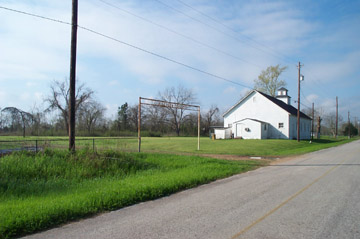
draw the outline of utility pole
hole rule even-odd
[[[321,129],[321,124],[322,118],[321,120],[320,116],[318,116],[317,121],[317,139],[320,139]]]
[[[200,105],[198,108],[198,152],[200,149],[200,123],[201,117],[200,119],[201,115],[200,110]]]
[[[298,102],[297,119],[297,141],[300,142],[300,77],[301,79],[300,69],[302,65],[301,65],[299,61],[298,66]]]
[[[70,90],[69,109],[69,150],[73,152],[75,151],[75,104],[76,98],[75,100],[76,83],[75,85],[76,77],[76,58],[77,38],[78,16],[78,0],[72,0],[72,19],[71,42],[71,46],[70,69],[70,87],[69,92]]]
[[[312,103],[312,123],[311,136],[311,140],[313,140],[314,128],[314,103]]]
[[[348,111],[348,137],[350,140],[351,136],[350,123],[350,111]]]
[[[337,138],[338,134],[338,98],[336,95],[336,118],[335,133],[335,138]]]
[[[138,113],[138,152],[142,151],[141,150],[141,97],[139,97]]]

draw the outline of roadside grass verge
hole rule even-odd
[[[186,156],[143,153],[123,153],[111,151],[94,154],[86,150],[79,150],[74,156],[66,151],[59,151],[47,150],[37,154],[28,152],[16,153],[0,158],[0,238],[10,238],[25,235],[70,221],[89,216],[101,212],[117,209],[140,202],[154,199],[221,178],[251,170],[261,166],[259,161],[231,161],[219,160],[194,156]]]
[[[308,140],[303,140],[299,142],[295,140],[281,140],[277,139],[257,140],[242,140],[238,139],[222,140],[211,140],[208,138],[201,138],[200,147],[200,151],[196,151],[197,145],[197,138],[175,137],[166,137],[162,138],[142,138],[142,150],[149,152],[164,152],[181,153],[208,154],[223,154],[247,156],[257,156],[272,157],[297,155],[311,152],[344,144],[359,139],[359,138],[346,139],[348,137],[340,137],[336,139],[329,137],[323,137],[320,139],[314,139],[310,144]]]

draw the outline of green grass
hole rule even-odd
[[[201,154],[227,154],[247,156],[263,156],[268,157],[297,155],[335,146],[349,142],[359,138],[354,138],[349,140],[345,137],[340,137],[336,139],[329,137],[323,137],[319,140],[315,139],[311,144],[307,141],[298,142],[295,140],[242,140],[235,139],[231,140],[211,140],[207,137],[202,137],[200,141],[200,151],[197,151],[197,137],[143,137],[141,148],[142,152],[180,154],[184,153]],[[137,139],[116,139],[110,140],[108,139],[96,138],[95,143],[96,150],[110,149],[121,150],[135,153],[138,149],[138,144]],[[65,141],[47,142],[44,147],[67,148],[69,142]],[[76,144],[79,147],[87,147],[93,149],[92,141],[82,141],[83,137],[78,137]],[[0,136],[0,140],[7,139],[22,139],[18,137],[9,138]],[[42,139],[53,139],[51,136]],[[34,137],[30,137],[26,139],[37,139]],[[2,147],[0,142],[0,148]],[[67,139],[63,137],[62,139]]]
[[[267,157],[296,155],[315,151],[343,144],[356,139],[339,138],[337,139],[329,138],[315,139],[311,144],[307,141],[285,140],[240,140],[236,139],[228,140],[211,140],[208,138],[201,138],[200,145],[200,151],[197,151],[197,138],[165,138],[144,138],[142,141],[142,150],[149,152],[168,152],[206,154],[226,154],[246,156],[263,156]]]
[[[47,150],[38,154],[30,153],[16,153],[0,158],[0,238],[9,238],[28,234],[58,225],[65,222],[89,216],[101,212],[120,208],[140,202],[157,198],[221,178],[257,168],[260,163],[256,161],[229,161],[212,159],[195,156],[189,156],[142,153],[122,153],[110,151],[95,155],[88,151],[78,151],[74,156],[65,151],[53,151]]]

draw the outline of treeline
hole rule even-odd
[[[0,135],[45,136],[63,136],[68,135],[69,93],[68,80],[63,81],[54,81],[50,88],[50,93],[44,100],[44,109],[36,107],[26,111],[15,107],[8,106],[0,109]],[[76,135],[81,136],[136,136],[138,131],[138,104],[130,105],[126,102],[118,107],[116,115],[112,118],[105,117],[106,109],[100,102],[96,100],[94,91],[88,88],[84,84],[80,84],[77,88],[76,101]],[[170,108],[151,106],[142,106],[141,113],[141,128],[142,136],[153,136],[158,137],[166,135],[175,136],[193,136],[197,135],[198,129],[198,113],[181,108]],[[184,104],[195,104],[197,99],[192,91],[181,86],[168,88],[163,91],[158,93],[158,99]],[[208,109],[201,113],[201,135],[205,136],[209,135],[210,126],[219,126],[223,125],[222,121],[219,114],[219,110],[214,104]]]
[[[50,87],[50,93],[44,100],[42,108],[36,107],[26,111],[15,107],[9,106],[0,109],[0,135],[58,136],[64,136],[68,135],[69,101],[69,93],[68,80],[62,81],[54,81]],[[96,98],[94,92],[83,84],[78,83],[76,95],[76,102],[75,106],[76,114],[76,135],[81,136],[136,136],[138,131],[138,104],[130,105],[126,102],[118,107],[116,115],[111,118],[105,117],[106,109]],[[150,106],[143,105],[141,111],[141,128],[142,136],[147,136],[158,137],[167,135],[172,136],[196,136],[198,131],[198,114],[183,107],[173,108]],[[198,104],[197,99],[193,91],[180,86],[168,88],[163,91],[159,92],[156,98],[164,101],[185,104]],[[200,132],[202,136],[209,136],[211,126],[223,126],[223,122],[217,105],[211,105],[210,107],[201,111]],[[318,121],[320,116],[320,131],[321,135],[335,135],[336,117],[334,113],[325,113],[320,109],[315,111],[314,132],[316,132],[319,126]],[[340,116],[338,126],[338,135],[349,135],[349,131],[352,136],[359,134],[359,122],[350,122],[350,124]],[[307,108],[304,112],[311,116],[312,112]]]

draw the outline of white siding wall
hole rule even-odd
[[[255,119],[266,122],[270,124],[268,128],[268,138],[289,138],[289,114],[281,108],[257,92],[254,91],[249,97],[234,108],[226,115],[224,117],[224,127],[228,127],[230,123],[233,128],[233,132],[237,131],[236,130],[236,126],[232,123],[246,118]],[[283,123],[283,127],[279,129],[279,123]]]
[[[216,139],[230,139],[231,137],[232,132],[231,128],[227,129],[215,129],[214,131]]]
[[[311,120],[302,118],[300,120],[300,139],[310,139],[311,137]],[[290,125],[292,125],[290,135],[290,139],[297,139],[297,117],[293,115],[291,115],[290,118]]]
[[[236,124],[237,131],[233,131],[237,133],[235,133],[235,137],[240,137],[240,136],[245,139],[261,139],[262,131],[261,126],[263,125],[259,122],[247,119],[235,124]],[[246,129],[247,128],[251,131],[246,131]]]
[[[290,115],[289,118],[290,130],[290,134],[289,139],[297,139],[297,117],[293,115]]]

